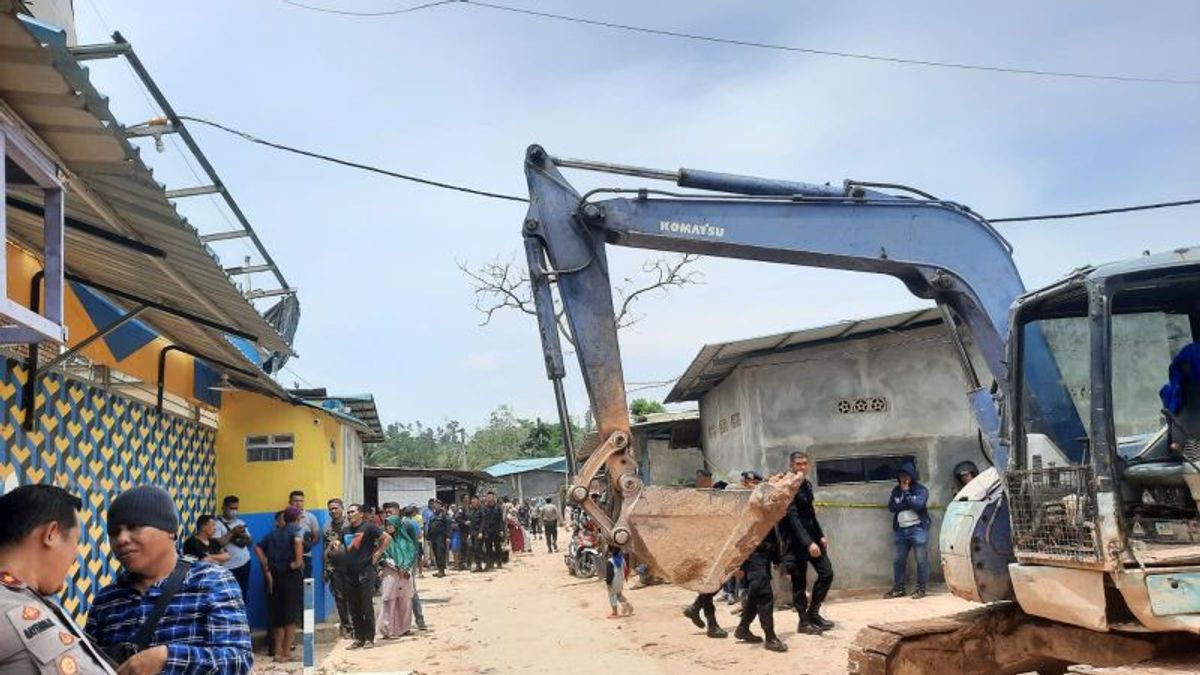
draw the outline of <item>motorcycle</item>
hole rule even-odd
[[[597,572],[598,562],[600,558],[597,535],[593,532],[583,529],[577,529],[573,535],[568,547],[568,551],[564,557],[565,562],[570,573],[575,576],[583,578],[592,578]]]

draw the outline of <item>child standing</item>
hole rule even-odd
[[[632,605],[623,594],[624,583],[629,574],[627,562],[620,548],[614,547],[610,550],[610,554],[606,567],[606,578],[609,595],[609,600],[612,610],[609,618],[632,615],[634,609]],[[622,610],[618,614],[618,605]]]

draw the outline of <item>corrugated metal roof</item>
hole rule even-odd
[[[821,327],[729,342],[705,345],[665,399],[666,403],[697,401],[726,378],[748,357],[831,341],[858,338],[877,333],[932,324],[941,322],[941,313],[936,307],[858,320],[849,320]]]
[[[566,461],[564,457],[556,458],[535,458],[510,460],[498,463],[483,470],[494,477],[501,477],[514,474],[540,470],[566,473]]]
[[[61,31],[11,13],[0,2],[0,101],[43,141],[43,147],[68,175],[67,216],[165,251],[165,258],[156,258],[70,228],[66,230],[66,263],[69,273],[199,315],[256,337],[262,349],[292,353],[291,347],[240,293],[195,229],[183,219],[128,140],[100,92],[91,84],[87,72],[68,52]],[[154,312],[146,319],[169,339],[213,359],[243,364],[245,356],[216,330],[161,312]],[[8,207],[9,235],[36,250],[42,230],[37,216]],[[283,396],[283,389],[264,374],[255,384]]]
[[[345,396],[331,395],[320,397],[300,396],[306,400],[315,403],[326,410],[332,410],[349,415],[361,422],[365,429],[362,439],[364,443],[376,443],[384,441],[384,434],[379,414],[373,396],[368,394]],[[294,390],[292,394],[297,395]]]

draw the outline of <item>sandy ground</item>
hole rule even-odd
[[[569,576],[560,554],[547,554],[544,549],[518,556],[503,570],[480,574],[452,572],[442,580],[428,574],[417,582],[430,631],[390,642],[379,642],[373,650],[346,651],[347,641],[337,643],[319,665],[322,672],[414,672],[425,674],[559,674],[602,663],[605,673],[685,675],[709,671],[736,671],[828,675],[846,673],[846,648],[866,622],[911,619],[949,614],[969,608],[970,604],[948,595],[933,595],[923,600],[848,600],[829,603],[825,615],[839,626],[819,637],[795,634],[795,613],[777,611],[777,630],[791,651],[780,655],[730,639],[709,639],[679,613],[695,596],[685,590],[665,585],[630,589],[626,594],[637,610],[631,618],[607,620],[608,608],[603,582]],[[718,619],[731,631],[737,619],[724,604],[718,606]]]

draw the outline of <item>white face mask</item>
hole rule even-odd
[[[236,509],[230,509],[228,512],[228,518],[231,519],[236,519],[238,515],[238,510]]]

